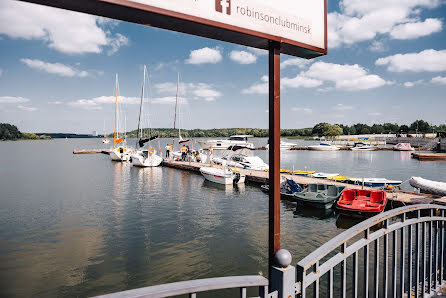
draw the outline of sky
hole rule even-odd
[[[143,77],[143,65],[147,66],[148,73],[145,114],[152,128],[173,126],[174,109],[178,72],[180,76],[180,115],[182,128],[230,128],[235,127],[268,128],[268,56],[266,51],[176,32],[16,1],[0,0],[0,122],[13,123],[24,132],[60,132],[85,133],[113,131],[115,80],[117,72],[119,80],[120,124],[128,130],[136,129]],[[320,122],[350,124],[395,122],[401,124],[409,124],[420,118],[434,124],[446,123],[446,37],[445,30],[446,2],[442,0],[334,0],[328,2],[328,55],[309,60],[281,54],[281,128],[298,128],[311,127]]]

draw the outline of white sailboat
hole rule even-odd
[[[160,165],[162,161],[162,157],[157,154],[155,148],[150,145],[150,141],[159,137],[157,136],[153,137],[149,135],[149,138],[144,138],[143,129],[141,125],[141,120],[144,114],[143,110],[144,102],[145,85],[146,77],[146,67],[144,64],[144,71],[141,98],[138,125],[138,132],[136,148],[140,147],[140,150],[137,150],[132,156],[132,165],[140,167],[155,167]],[[143,149],[146,143],[148,143],[148,148]]]
[[[118,91],[119,87],[118,78],[118,74],[116,74],[115,93],[115,101],[114,124],[114,131],[113,146],[110,151],[110,156],[113,161],[126,161],[130,160],[130,154],[129,150],[126,145],[126,141],[124,137],[119,138],[119,132],[118,109]]]
[[[105,126],[105,119],[104,121],[104,131],[102,143],[105,144],[109,144],[110,142],[111,141],[107,138]]]
[[[206,163],[209,157],[204,153],[203,149],[195,150],[193,148],[193,139],[188,139],[184,140],[181,135],[181,131],[180,114],[178,117],[178,144],[183,147],[179,150],[170,152],[170,156],[175,160],[191,161],[196,162]],[[179,86],[179,82],[180,78],[178,72],[176,99],[174,117],[174,122],[173,133],[172,144],[174,144],[176,128],[177,110],[179,111],[180,107],[178,104]],[[188,144],[192,144],[192,148],[189,148],[189,152],[184,156],[182,151]]]

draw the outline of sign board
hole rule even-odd
[[[259,48],[267,49],[269,41],[275,41],[281,43],[281,52],[287,54],[306,58],[310,58],[326,54],[327,50],[326,26],[326,0],[184,0],[56,0],[25,0],[31,2],[73,10],[152,26]]]

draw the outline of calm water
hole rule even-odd
[[[132,168],[130,163],[112,163],[107,155],[72,155],[72,149],[102,148],[99,138],[64,140],[12,142],[0,142],[0,297],[27,296],[89,296],[169,282],[208,277],[267,273],[267,195],[261,192],[258,186],[250,184],[238,187],[223,187],[206,182],[201,175],[168,168]],[[446,182],[446,163],[421,163],[411,159],[410,154],[391,152],[325,152],[294,151],[282,153],[282,168],[307,169],[348,175],[406,180],[414,175]],[[292,253],[295,262],[354,223],[345,219],[310,209],[304,209],[283,201],[281,214],[282,246]],[[268,151],[256,151],[266,162]],[[255,139],[256,145],[265,145],[266,139]]]

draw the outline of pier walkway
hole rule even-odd
[[[429,195],[418,193],[402,191],[396,192],[388,192],[387,196],[393,206],[399,206],[426,203],[431,203],[436,199],[431,195]],[[281,173],[281,177],[294,180],[297,184],[306,185],[313,183],[321,183],[333,185],[343,186],[356,189],[363,188],[359,185],[354,185],[325,179],[315,178],[304,176],[285,174]],[[162,164],[163,166],[185,170],[199,172],[201,167],[208,167],[211,165],[194,162],[170,161],[164,160]],[[267,184],[269,179],[269,173],[265,171],[261,171],[240,169],[240,173],[246,175],[246,181],[264,184]],[[222,166],[214,165],[215,168],[223,168]],[[364,187],[364,189],[373,189],[368,187]]]

